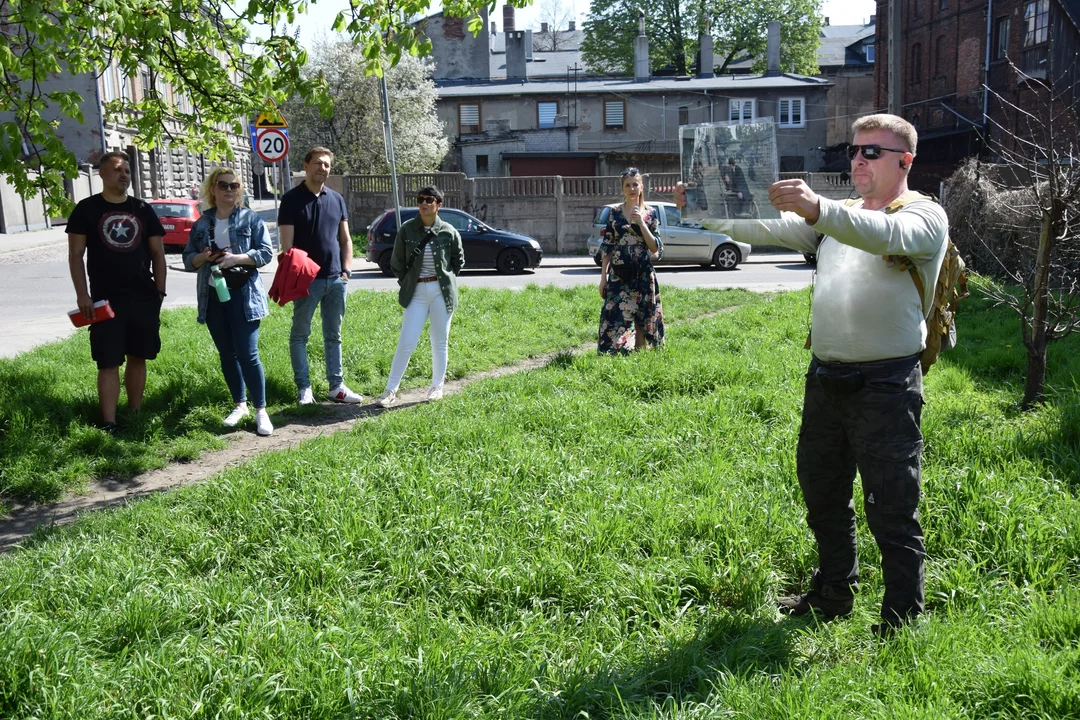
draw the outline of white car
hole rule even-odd
[[[678,207],[671,202],[648,202],[649,206],[658,212],[658,232],[664,248],[662,256],[657,265],[675,265],[698,264],[704,266],[714,265],[720,270],[732,270],[751,254],[751,246],[733,239],[728,235],[707,230],[699,224],[682,221]],[[587,241],[587,249],[597,265],[601,266],[600,246],[608,218],[613,206],[605,206],[597,213],[593,223],[593,232]]]

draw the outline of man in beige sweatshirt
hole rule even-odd
[[[880,549],[885,589],[880,622],[871,629],[883,637],[924,611],[924,543],[918,516],[923,442],[921,431],[922,376],[918,357],[926,341],[925,311],[929,308],[947,245],[948,220],[941,206],[927,196],[896,202],[908,192],[907,179],[917,148],[916,128],[898,116],[879,114],[861,118],[853,124],[854,140],[849,149],[851,175],[861,200],[851,205],[818,196],[802,180],[782,180],[770,186],[769,201],[782,212],[779,220],[703,222],[708,227],[752,244],[780,245],[817,256],[817,277],[813,292],[811,347],[813,355],[806,378],[803,414],[797,452],[797,474],[808,512],[807,521],[817,540],[819,564],[807,592],[780,599],[780,608],[796,616],[814,612],[828,619],[850,614],[858,579],[853,483],[857,468],[862,482],[866,519]],[[921,298],[910,274],[888,259],[895,255],[909,258],[921,276],[925,293]],[[685,206],[685,189],[676,189],[676,203]]]

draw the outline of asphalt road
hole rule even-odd
[[[11,357],[46,342],[69,336],[74,331],[66,314],[76,305],[66,260],[66,244],[56,245],[0,254],[0,339],[0,356]],[[661,286],[730,288],[739,287],[757,291],[791,290],[807,287],[813,273],[798,254],[751,256],[748,261],[730,272],[696,267],[660,267],[658,271]],[[515,276],[500,275],[493,270],[464,271],[458,281],[463,286],[520,289],[530,284],[550,284],[562,287],[598,283],[599,271],[590,258],[582,256],[546,257],[540,268]],[[166,308],[194,305],[196,301],[194,275],[184,272],[179,254],[169,254]],[[397,290],[396,280],[382,275],[376,265],[356,259],[350,290]],[[262,269],[264,283],[268,288],[273,279],[274,263]]]

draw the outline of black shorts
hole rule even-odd
[[[116,317],[90,326],[91,355],[100,370],[122,366],[126,355],[152,361],[160,350],[160,313],[161,301],[159,297],[139,295],[108,298]]]

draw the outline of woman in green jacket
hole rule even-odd
[[[448,338],[452,315],[457,303],[456,276],[463,267],[464,259],[462,241],[456,229],[437,216],[443,202],[443,194],[435,186],[427,186],[419,190],[417,200],[419,214],[401,225],[397,233],[391,259],[391,268],[399,283],[399,302],[405,309],[400,335],[385,391],[376,402],[384,408],[396,403],[396,393],[426,322],[430,317],[430,337],[432,352],[432,385],[428,392],[428,401],[441,400],[448,359]]]

